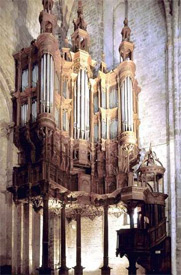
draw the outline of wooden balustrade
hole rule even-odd
[[[149,229],[139,229],[135,228],[131,229],[121,229],[117,231],[117,245],[116,254],[122,256],[126,253],[134,250],[136,252],[140,252],[140,253],[149,251],[150,249],[159,244],[166,238],[166,219],[163,219],[158,225],[153,227]]]

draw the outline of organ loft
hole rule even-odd
[[[53,0],[43,0],[43,9],[39,17],[41,33],[30,45],[14,55],[16,70],[16,85],[13,97],[14,142],[19,151],[18,155],[19,165],[13,170],[13,184],[8,190],[13,193],[15,204],[31,204],[35,212],[43,216],[42,229],[42,237],[40,241],[41,259],[41,265],[37,265],[37,273],[42,274],[69,274],[70,268],[74,268],[74,275],[82,275],[86,266],[82,267],[81,222],[82,217],[95,217],[99,215],[103,215],[103,255],[101,271],[101,275],[109,275],[112,271],[109,261],[109,209],[123,209],[129,220],[126,228],[115,231],[117,238],[115,245],[116,256],[126,256],[129,262],[128,274],[137,274],[136,262],[145,269],[145,274],[171,274],[170,253],[170,240],[166,232],[165,201],[167,196],[164,192],[164,184],[163,180],[165,169],[150,146],[149,151],[140,160],[139,135],[138,98],[141,90],[135,77],[136,68],[133,57],[134,45],[130,37],[131,32],[126,18],[121,34],[123,39],[118,47],[120,55],[120,63],[114,70],[108,71],[103,56],[98,70],[96,61],[89,55],[89,44],[90,40],[83,14],[82,2],[78,0],[77,18],[73,21],[74,31],[71,37],[71,46],[66,38],[63,48],[59,49],[58,41],[55,35],[56,17],[52,12]],[[50,253],[49,224],[51,212],[59,216],[61,221],[61,240],[59,248],[61,254],[60,264],[55,271],[50,265]],[[66,219],[74,219],[76,223],[76,267],[67,266],[66,227]],[[134,218],[136,210],[137,220],[135,225]]]

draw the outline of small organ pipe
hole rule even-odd
[[[78,78],[78,85],[77,89],[78,87],[77,102],[77,138],[79,138],[80,126],[80,73],[79,71]]]
[[[121,89],[122,99],[122,123],[123,131],[125,131],[125,83],[124,81]]]
[[[51,108],[52,110],[53,108],[53,103],[54,99],[53,101],[54,95],[54,73],[55,75],[54,68],[54,61],[52,55],[51,57],[51,61],[52,67],[51,65],[52,75],[51,87],[50,102],[51,109],[50,109],[52,112]]]
[[[87,107],[88,109],[87,102],[87,75],[85,72],[85,87],[84,85],[85,93],[85,123],[84,121],[85,125],[85,138],[86,140],[87,132],[87,128],[86,130],[87,122]]]
[[[90,138],[89,137],[89,91],[88,82],[87,73],[86,76],[86,83],[87,97],[86,102],[87,100],[87,115],[86,130],[86,139]]]
[[[74,88],[74,138],[76,138],[76,130],[77,116],[76,117],[77,113],[77,107],[76,104],[77,106],[76,102],[77,104],[76,99],[76,88],[77,90],[76,86],[77,88],[77,84],[75,81]]]
[[[81,88],[82,86],[81,93],[81,138],[84,139],[84,133],[85,135],[84,130],[85,126],[84,122],[85,106],[85,95],[84,97],[85,91],[85,84],[84,86],[85,78],[85,74],[83,69],[81,72],[82,76],[81,74]]]
[[[126,78],[127,84],[127,88],[128,102],[128,106],[127,104],[128,108],[127,106],[128,118],[128,123],[127,128],[129,132],[130,130],[130,98],[129,83],[129,78],[128,77]]]
[[[47,102],[46,106],[47,108],[47,112],[49,112],[49,99],[50,93],[49,84],[50,80],[49,82],[50,78],[50,56],[51,55],[47,54],[47,91],[46,96],[47,94],[46,99],[47,97]]]
[[[44,57],[42,57],[41,60],[41,112],[43,112],[43,99],[44,85]]]
[[[130,85],[130,104],[131,118],[130,122],[131,126],[131,129],[129,130],[133,131],[133,96],[132,85],[132,81],[129,77]]]
[[[87,74],[85,70],[80,70],[79,74],[78,75],[77,80],[74,87],[74,138],[80,139],[78,138],[87,139],[88,139],[89,135],[89,96],[88,79]]]
[[[45,53],[43,57],[44,59],[44,83],[43,98],[43,112],[45,112],[46,97],[46,55]]]
[[[133,101],[132,86],[132,82],[130,77],[127,77],[124,81],[122,85],[121,92],[121,100],[122,100],[121,104],[122,110],[121,109],[122,119],[122,130],[125,131],[133,131]]]

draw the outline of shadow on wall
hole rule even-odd
[[[15,48],[16,51],[19,51],[22,47],[23,44],[26,48],[34,38],[32,36],[29,31],[29,29],[27,26],[27,20],[28,6],[27,1],[29,0],[15,0],[14,3],[14,4],[17,8],[18,12],[17,14],[17,18],[15,20],[15,26],[17,26],[15,30],[17,35],[16,35],[19,39],[17,40],[18,42]],[[29,41],[29,42],[27,45],[27,41]]]
[[[55,2],[54,7],[54,12],[57,16],[58,22],[56,33],[58,37],[59,42],[59,46],[60,48],[64,46],[64,41],[67,35],[68,30],[71,23],[71,14],[70,10],[74,10],[78,2],[74,1],[72,6],[71,8],[71,4],[70,6],[70,8],[66,2],[61,0],[62,1],[59,1]]]

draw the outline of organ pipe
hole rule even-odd
[[[49,54],[45,54],[42,56],[41,63],[41,112],[48,112],[48,113],[52,112],[53,101],[54,87],[54,62],[52,56]]]
[[[89,137],[89,94],[88,79],[87,74],[85,70],[80,70],[80,73],[79,71],[74,91],[74,138],[88,139]]]
[[[36,119],[37,117],[37,103],[35,100],[32,104],[32,117],[33,123]]]
[[[50,112],[54,111],[53,110],[54,93],[54,63],[53,58],[50,54],[51,62],[51,79],[50,77],[51,82],[50,82],[51,84],[50,85],[51,89],[50,92],[51,90],[50,95]]]
[[[78,83],[77,83],[78,85],[77,90],[78,88],[77,101],[77,139],[79,139],[80,129],[80,87],[81,89],[80,85],[81,81],[80,83],[80,73],[79,71],[78,78]]]
[[[24,126],[28,120],[28,104],[25,104],[21,106],[21,125]]]
[[[121,104],[122,110],[121,108],[122,126],[122,130],[125,131],[133,131],[133,99],[132,86],[132,82],[130,77],[126,77],[122,85],[121,92]]]
[[[86,105],[87,109],[86,107],[87,112],[86,121],[86,139],[90,138],[89,137],[89,122],[90,124],[89,119],[89,93],[88,80],[87,73],[86,76],[86,97],[87,107]]]
[[[76,102],[77,95],[77,85],[74,85],[74,137],[76,140],[76,130],[77,116],[77,100]]]
[[[81,70],[81,88],[82,86],[81,93],[81,138],[84,139],[84,132],[85,132],[84,130],[85,126],[84,122],[85,106],[85,95],[84,97],[85,91],[85,85],[84,87],[85,80],[85,76],[84,71]]]

